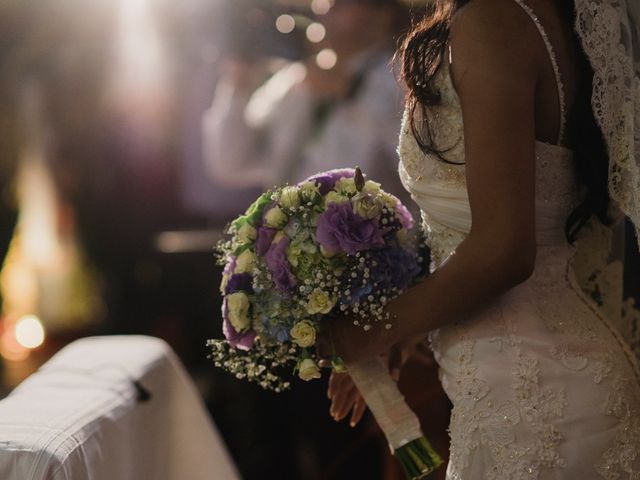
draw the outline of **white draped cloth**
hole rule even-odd
[[[222,440],[206,411],[198,393],[179,360],[167,344],[160,339],[142,336],[86,337],[67,346],[0,402],[0,480],[170,480],[239,479],[238,474]],[[140,401],[146,392],[151,394],[147,401]]]

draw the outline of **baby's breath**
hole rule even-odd
[[[290,388],[290,382],[279,372],[289,366],[291,371],[298,361],[299,352],[294,344],[265,344],[257,340],[249,352],[232,347],[225,340],[208,340],[207,345],[212,351],[207,357],[213,361],[215,366],[224,369],[239,379],[245,380],[256,383],[265,389],[280,392]]]

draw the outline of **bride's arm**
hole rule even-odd
[[[535,144],[535,90],[541,63],[541,43],[534,26],[512,0],[500,0],[493,2],[473,1],[457,14],[452,27],[451,44],[453,56],[452,72],[463,110],[467,183],[473,225],[470,233],[447,261],[430,276],[389,305],[389,310],[396,318],[392,329],[375,328],[366,333],[349,322],[335,321],[331,329],[336,352],[349,362],[385,351],[399,341],[423,337],[428,331],[468,317],[490,301],[526,279],[533,273],[536,252],[534,212]]]

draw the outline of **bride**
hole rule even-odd
[[[400,138],[400,178],[421,209],[432,257],[431,276],[389,305],[394,327],[365,332],[348,322],[333,322],[329,333],[336,353],[349,362],[390,351],[395,345],[416,343],[428,334],[444,388],[453,405],[450,429],[451,445],[447,479],[640,479],[640,378],[633,353],[624,338],[632,330],[620,315],[605,315],[605,292],[612,282],[598,284],[597,277],[607,270],[602,231],[611,236],[621,211],[640,227],[640,174],[638,153],[640,112],[639,46],[637,0],[500,0],[438,0],[432,14],[409,35],[403,49],[403,74],[409,92]],[[333,418],[360,419],[365,405],[347,374],[332,374],[329,393]],[[590,287],[598,296],[590,296],[582,287]]]

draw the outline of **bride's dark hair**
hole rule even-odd
[[[423,152],[436,155],[441,161],[452,164],[444,155],[446,151],[435,146],[429,124],[425,115],[416,115],[417,110],[440,104],[441,99],[434,78],[444,58],[450,30],[450,22],[453,14],[471,0],[434,0],[426,15],[416,23],[404,40],[398,53],[402,62],[402,78],[407,88],[406,104],[409,114],[409,122],[411,130]],[[609,204],[608,185],[608,155],[603,137],[594,117],[591,105],[591,94],[593,71],[585,54],[581,52],[579,77],[581,81],[573,107],[567,119],[567,144],[573,150],[576,175],[587,192],[582,201],[568,216],[565,226],[565,234],[569,243],[574,243],[578,232],[594,214],[605,224],[610,223],[607,213]],[[574,26],[575,16],[573,0],[560,2],[565,21]]]

